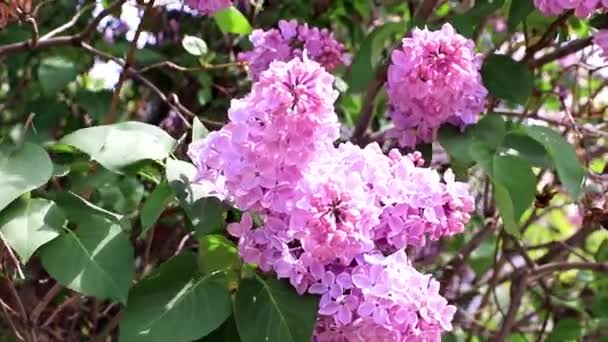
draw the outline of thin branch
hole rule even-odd
[[[218,64],[204,64],[200,66],[196,67],[187,67],[181,66],[170,61],[164,61],[140,68],[140,72],[144,73],[150,70],[161,68],[167,68],[172,69],[183,72],[193,72],[204,71],[212,69],[218,69],[231,67],[235,66],[238,67],[243,67],[245,64],[241,62],[234,62]]]
[[[18,259],[13,252],[12,248],[11,248],[9,243],[6,240],[1,231],[0,233],[0,239],[5,247],[10,257],[14,264],[18,274],[21,279],[25,279],[25,276],[20,266],[20,263]]]
[[[51,314],[44,322],[41,326],[43,328],[47,328],[53,321],[58,314],[65,308],[70,305],[74,303],[79,303],[80,299],[79,295],[74,295],[61,303]]]
[[[31,48],[36,46],[38,41],[39,41],[39,30],[35,18],[28,16],[26,20],[31,26],[32,28],[32,37],[30,43]]]
[[[454,276],[458,274],[464,265],[465,262],[473,251],[490,235],[494,232],[494,221],[488,224],[478,232],[473,237],[467,244],[460,249],[459,253],[454,256],[443,268],[443,273],[441,276],[440,281],[442,285],[440,290],[443,294]]]
[[[109,111],[106,119],[107,123],[113,123],[121,90],[123,85],[126,80],[130,68],[135,65],[135,53],[140,36],[143,31],[144,24],[146,15],[148,15],[150,10],[153,8],[155,0],[150,0],[147,5],[145,9],[140,22],[137,28],[133,39],[130,46],[127,56],[126,63],[120,75],[119,80],[114,90],[111,102]]]
[[[9,312],[7,312],[7,310],[4,305],[0,305],[3,313],[10,326],[18,340],[25,341],[24,337],[22,336],[21,335],[15,324],[11,318],[10,316],[11,316]]]
[[[518,310],[521,306],[521,302],[527,287],[528,275],[527,271],[520,272],[514,280],[511,286],[510,297],[510,305],[506,316],[502,323],[500,330],[496,336],[491,340],[497,342],[503,342],[509,336],[515,321]]]
[[[583,49],[592,44],[592,36],[587,38],[579,39],[571,41],[563,46],[559,48],[536,59],[529,61],[529,65],[534,68],[540,67],[546,64],[579,51]]]
[[[23,303],[16,289],[12,280],[8,279],[7,280],[8,286],[10,291],[14,298],[17,304],[17,309],[19,310],[19,314],[21,318],[24,322],[27,322],[28,318],[27,312]]]
[[[120,311],[111,319],[100,334],[93,339],[93,342],[104,342],[106,339],[118,325],[122,316],[122,311]]]
[[[543,265],[538,267],[533,270],[533,274],[530,280],[535,280],[543,277],[549,274],[557,271],[580,270],[588,270],[596,272],[604,273],[608,273],[608,262],[564,262],[560,263],[558,262],[556,263],[551,263]]]
[[[183,111],[178,107],[157,87],[149,80],[143,76],[133,68],[131,67],[127,69],[131,76],[138,81],[151,90],[155,94],[164,102],[177,113],[180,118],[187,127],[191,128],[190,122],[182,115]],[[116,57],[97,49],[85,42],[81,42],[80,44],[82,48],[86,51],[91,53],[105,60],[111,60],[123,67],[125,66],[125,63],[120,59]],[[201,118],[201,121],[206,122],[205,118]],[[187,112],[191,113],[190,111]]]
[[[118,0],[98,14],[89,24],[84,30],[77,34],[73,35],[62,36],[44,39],[40,39],[35,46],[31,46],[31,40],[29,39],[25,41],[0,46],[0,57],[6,56],[12,54],[19,53],[27,51],[40,50],[63,46],[77,46],[94,32],[103,18],[121,7],[126,0]]]
[[[421,21],[425,21],[432,13],[434,8],[438,4],[439,0],[424,0],[417,10],[414,17]]]
[[[87,11],[93,7],[96,3],[91,3],[82,7],[69,21],[62,25],[50,31],[41,37],[40,39],[43,40],[49,39],[69,29],[75,25],[80,17]]]
[[[37,305],[33,310],[31,315],[30,320],[33,324],[37,324],[40,315],[46,308],[51,301],[60,293],[63,288],[59,283],[56,283],[45,295],[41,301]]]
[[[571,10],[566,12],[561,15],[553,22],[550,25],[543,35],[537,43],[531,46],[526,49],[526,53],[521,62],[527,62],[533,59],[536,52],[540,51],[550,43],[555,33],[567,20],[575,11]]]

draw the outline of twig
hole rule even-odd
[[[63,309],[72,304],[75,302],[77,303],[81,300],[80,299],[79,295],[74,295],[63,302],[58,306],[44,322],[41,326],[42,328],[46,328],[52,323],[54,319]]]
[[[161,68],[165,67],[183,72],[195,72],[208,70],[213,69],[218,69],[231,67],[235,66],[237,67],[241,67],[245,64],[241,62],[236,62],[217,64],[204,64],[200,66],[196,67],[186,67],[182,66],[170,61],[164,61],[140,68],[140,72],[144,73],[150,70]]]
[[[608,273],[608,262],[563,262],[561,263],[557,262],[543,265],[538,267],[533,270],[533,274],[530,279],[531,281],[536,280],[545,276],[549,273],[552,273],[558,271],[565,271],[577,269],[578,270],[590,270],[595,272]]]
[[[503,321],[498,334],[491,340],[495,342],[503,342],[510,334],[519,308],[527,287],[528,275],[528,271],[527,270],[518,273],[517,277],[515,277],[511,286],[510,297],[511,298],[509,308],[506,316]]]
[[[140,36],[143,31],[144,24],[146,17],[149,13],[150,10],[154,5],[155,0],[150,0],[147,5],[145,9],[140,22],[137,28],[133,39],[130,46],[127,56],[126,62],[120,75],[118,83],[115,87],[111,102],[109,111],[107,115],[106,122],[113,124],[118,102],[120,96],[120,92],[129,72],[130,67],[135,65],[135,52],[137,49],[137,44]]]
[[[4,305],[1,305],[4,316],[6,316],[6,320],[7,320],[17,339],[22,340],[20,341],[25,341],[24,337],[22,336],[21,335],[15,324],[11,318],[10,315]]]
[[[25,276],[20,266],[20,263],[18,259],[13,252],[12,249],[2,233],[1,231],[0,233],[0,238],[16,268],[18,274],[21,279],[25,279]]]
[[[32,48],[36,46],[39,40],[39,31],[38,26],[35,19],[32,17],[28,15],[26,22],[27,22],[31,25],[32,29],[32,37],[30,43],[30,45]]]
[[[50,302],[60,293],[63,288],[59,283],[56,283],[46,294],[33,310],[30,319],[31,322],[35,325],[37,324],[40,314],[44,311]]]
[[[96,3],[91,3],[82,7],[69,21],[62,25],[50,31],[44,35],[39,39],[45,40],[55,36],[60,33],[64,32],[75,25],[80,17],[87,11],[93,7]]]
[[[120,311],[111,319],[105,327],[100,334],[93,339],[93,342],[104,342],[106,339],[118,325],[120,321],[122,315],[122,311]]]
[[[178,113],[180,118],[188,128],[191,128],[191,123],[181,115],[182,113],[179,108],[175,106],[163,92],[150,81],[146,78],[137,72],[134,68],[130,67],[129,69],[125,68],[131,75],[135,79],[143,84],[159,97],[162,101],[166,103],[174,110]],[[124,67],[124,62],[120,59],[102,51],[97,49],[85,42],[81,42],[80,45],[84,50],[93,54],[106,60],[111,60]],[[204,122],[203,118],[200,119]]]
[[[569,55],[583,49],[592,44],[592,36],[587,38],[574,40],[552,52],[546,54],[538,58],[533,60],[529,60],[529,65],[534,68],[542,66],[553,61]]]
[[[26,313],[25,307],[14,285],[13,281],[7,278],[7,281],[9,289],[15,300],[17,304],[17,307],[19,311],[19,314],[21,318],[24,322],[27,322],[28,318],[27,311]]]
[[[554,33],[559,29],[574,12],[575,11],[571,10],[566,12],[561,15],[553,22],[550,25],[543,35],[537,43],[531,46],[526,49],[526,53],[521,62],[527,62],[534,58],[535,53],[539,51],[545,47],[550,43]]]
[[[439,1],[440,0],[424,0],[417,10],[415,14],[415,18],[421,21],[424,21],[432,14],[433,10]]]
[[[473,237],[466,245],[461,248],[460,252],[453,257],[443,268],[443,273],[441,276],[440,281],[442,285],[440,290],[443,294],[454,275],[458,274],[464,265],[464,263],[470,255],[494,230],[494,221],[488,224],[478,232]]]
[[[194,236],[194,232],[190,232],[181,239],[180,243],[179,243],[175,253],[174,252],[174,256],[176,256],[181,253],[189,239],[193,236]]]
[[[51,38],[40,39],[35,46],[31,46],[31,40],[29,39],[25,41],[0,46],[0,57],[6,56],[12,54],[19,53],[27,51],[40,50],[63,46],[77,46],[91,35],[96,29],[98,25],[104,17],[121,7],[126,0],[118,0],[98,14],[89,24],[84,30],[77,34],[73,35],[60,36]]]

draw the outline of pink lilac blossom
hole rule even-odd
[[[190,7],[190,8],[198,11],[204,15],[212,15],[215,13],[231,6],[232,2],[229,0],[185,0],[184,2],[186,6]]]
[[[317,286],[323,294],[320,303],[320,316],[316,326],[313,341],[321,342],[338,341],[440,341],[441,332],[452,330],[451,321],[456,310],[439,293],[439,283],[428,275],[421,274],[413,268],[404,251],[400,250],[386,257],[380,254],[365,254],[357,260],[357,265],[343,269],[337,274],[330,272],[320,275],[319,281],[311,286],[311,290]]]
[[[395,127],[389,133],[390,137],[397,138],[402,147],[412,147],[420,143],[428,143],[436,140],[437,129],[446,122],[462,127],[475,123],[483,110],[487,91],[483,85],[479,71],[482,57],[474,52],[474,42],[456,33],[450,24],[444,24],[440,31],[414,29],[411,36],[403,39],[401,49],[393,51],[388,72],[387,90],[389,97],[390,115]]]
[[[580,18],[585,18],[589,16],[597,10],[608,10],[608,0],[534,0],[535,6],[543,13],[547,15],[557,15],[570,10],[574,10],[575,15]]]
[[[258,210],[269,209],[273,203],[279,201],[286,207],[292,202],[282,194],[289,194],[291,184],[299,180],[310,161],[317,155],[332,147],[332,143],[338,136],[338,121],[332,105],[338,94],[332,87],[333,77],[305,55],[302,60],[296,59],[289,62],[273,61],[270,69],[262,73],[258,82],[254,84],[251,92],[246,98],[233,100],[228,114],[230,121],[223,129],[210,133],[206,139],[195,143],[191,146],[190,155],[199,171],[199,179],[214,179],[224,184],[231,200],[242,210]]]
[[[297,57],[288,62],[274,61],[253,86],[251,93],[243,99],[233,100],[227,126],[190,145],[189,154],[198,171],[198,180],[206,185],[214,184],[217,197],[226,198],[245,212],[240,221],[229,225],[227,231],[239,240],[239,254],[245,262],[255,264],[264,272],[274,272],[278,278],[288,279],[299,294],[310,293],[320,296],[319,315],[313,340],[318,342],[341,341],[439,341],[441,332],[452,329],[450,323],[455,310],[438,292],[439,284],[428,276],[420,274],[412,267],[403,250],[406,246],[424,246],[426,239],[434,240],[461,232],[473,208],[473,201],[464,184],[456,182],[450,171],[443,178],[435,171],[421,167],[424,163],[419,153],[402,156],[396,149],[385,155],[376,143],[362,148],[346,142],[334,148],[338,133],[338,121],[333,109],[336,94],[332,87],[333,77],[304,52],[301,59]],[[261,224],[256,226],[253,219],[254,214],[259,216]]]
[[[608,30],[604,29],[606,30],[600,30],[596,33],[594,34],[593,39],[593,43],[599,46],[602,52],[603,57],[607,60],[608,60]]]
[[[300,24],[294,20],[289,21],[281,20],[278,25],[278,29],[273,28],[266,31],[259,29],[254,30],[249,38],[253,46],[253,50],[241,53],[238,57],[241,61],[247,62],[251,78],[256,81],[262,72],[267,69],[273,60],[288,61],[295,57],[301,57],[304,50],[308,52],[308,57],[322,65],[326,70],[331,71],[340,65],[348,63],[348,57],[344,51],[344,46],[336,40],[333,34],[329,30],[310,27],[306,23]]]

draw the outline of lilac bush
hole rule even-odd
[[[437,1],[85,0],[76,1],[0,0],[0,321],[0,341],[187,342],[273,342],[604,341],[608,301],[608,164],[608,3],[604,0]]]

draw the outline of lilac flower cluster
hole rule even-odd
[[[252,80],[257,80],[261,73],[267,69],[273,60],[288,61],[295,57],[302,57],[302,51],[306,50],[310,58],[319,63],[329,71],[343,64],[348,64],[349,56],[345,54],[343,45],[337,41],[331,32],[326,29],[319,29],[315,27],[309,27],[306,23],[300,24],[294,20],[289,21],[281,20],[278,25],[278,29],[271,29],[266,31],[259,29],[254,30],[250,36],[250,40],[254,46],[253,50],[239,54],[239,60],[247,62]]]
[[[608,0],[534,0],[534,4],[538,10],[547,15],[557,15],[570,10],[574,10],[575,15],[580,18],[586,18],[597,10],[608,10]]]
[[[303,52],[301,59],[297,57],[287,62],[275,61],[262,73],[247,97],[233,101],[229,113],[230,122],[220,130],[209,134],[205,139],[191,143],[188,153],[199,171],[197,180],[213,188],[211,194],[228,200],[245,212],[240,222],[228,225],[228,232],[239,239],[239,252],[244,262],[257,264],[262,271],[276,273],[277,277],[288,279],[299,294],[309,293],[321,296],[314,341],[439,341],[441,332],[450,329],[455,308],[439,295],[439,284],[428,275],[419,274],[411,265],[404,251],[406,246],[423,246],[427,238],[433,240],[461,232],[469,219],[474,203],[464,184],[456,182],[449,170],[442,181],[438,172],[422,167],[423,161],[419,153],[403,156],[395,149],[386,156],[376,143],[363,148],[347,143],[334,147],[339,132],[338,119],[332,106],[337,96],[331,75]],[[261,226],[254,225],[255,214],[261,219]]]
[[[605,30],[600,30],[594,34],[593,39],[593,43],[599,46],[602,52],[603,57],[607,60],[608,60],[608,29],[603,29]]]
[[[481,57],[474,52],[474,42],[456,33],[450,24],[446,24],[438,31],[414,29],[411,36],[403,39],[401,49],[393,51],[388,72],[387,90],[390,104],[390,116],[395,126],[388,135],[398,139],[401,146],[412,147],[419,143],[428,143],[435,140],[438,128],[444,123],[448,122],[462,127],[476,122],[483,109],[487,92],[482,83],[479,71],[481,64]]]
[[[231,0],[184,0],[185,5],[199,12],[204,15],[212,15],[217,12],[226,8],[230,7],[232,4]]]

